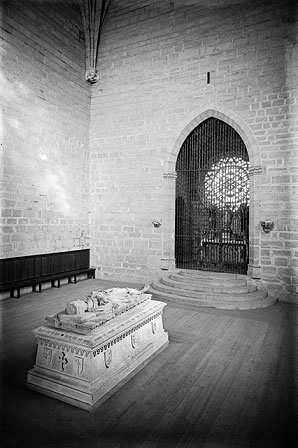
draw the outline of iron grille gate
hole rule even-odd
[[[187,269],[202,269],[225,272],[246,273],[248,262],[248,231],[249,209],[249,178],[248,171],[249,165],[248,154],[244,143],[240,136],[231,126],[216,118],[209,118],[192,131],[183,144],[178,155],[176,166],[177,177],[176,188],[175,254],[177,267]]]

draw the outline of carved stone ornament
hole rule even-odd
[[[84,363],[84,359],[81,357],[79,357],[75,356],[75,361],[77,365],[77,372],[80,376],[82,374],[83,370]]]
[[[52,349],[44,348],[43,353],[43,360],[45,365],[48,366],[50,365],[52,358]]]
[[[60,356],[58,357],[59,361],[60,368],[63,373],[65,370],[66,365],[69,363],[68,358],[67,359],[66,355],[64,351],[62,351]]]
[[[265,220],[267,221],[261,221],[260,223],[262,228],[265,233],[268,233],[273,230],[274,224],[274,222],[270,220]]]
[[[104,359],[106,368],[109,368],[112,363],[112,351],[113,350],[109,349],[108,350],[104,352]]]
[[[176,171],[171,171],[169,172],[164,172],[163,174],[163,178],[166,179],[176,179],[177,177],[177,175]]]
[[[90,69],[86,69],[85,73],[85,77],[86,81],[92,84],[96,83],[100,78],[99,75],[98,70],[97,70],[94,68],[88,68]]]
[[[152,320],[154,321],[151,321],[151,329],[153,334],[155,334],[157,329],[157,324],[156,320]]]
[[[132,333],[131,336],[131,345],[133,349],[135,349],[137,344],[136,333]]]
[[[157,220],[153,220],[152,223],[155,228],[159,228],[161,226],[161,222]]]

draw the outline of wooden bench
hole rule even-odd
[[[10,292],[10,297],[20,297],[20,289],[26,287],[32,287],[32,291],[41,293],[42,289],[42,283],[50,282],[53,287],[60,287],[60,282],[62,278],[68,278],[68,283],[72,282],[76,283],[78,275],[87,274],[87,278],[95,278],[95,268],[90,267],[90,249],[83,249],[72,251],[34,255],[2,259],[0,259],[0,292]]]

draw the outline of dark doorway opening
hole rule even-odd
[[[228,124],[216,118],[208,118],[191,132],[182,145],[176,163],[177,178],[176,183],[175,240],[175,249],[176,267],[187,269],[204,269],[213,271],[242,273],[246,274],[248,263],[249,189],[249,163],[248,154],[244,143],[239,134]]]

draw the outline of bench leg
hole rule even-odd
[[[42,291],[41,287],[41,283],[37,283],[39,284],[34,284],[32,287],[32,291],[35,292],[41,293]],[[36,289],[38,285],[38,292]]]
[[[15,298],[20,298],[20,288],[15,288],[15,289],[10,291],[10,297]],[[16,292],[16,297],[15,294],[15,290]]]
[[[77,282],[76,275],[74,275],[74,282],[76,285]]]
[[[60,279],[55,279],[54,281],[53,279],[51,283],[53,288],[54,287],[60,288]],[[55,283],[55,282],[57,282],[57,287]]]

